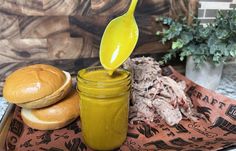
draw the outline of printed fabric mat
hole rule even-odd
[[[186,93],[189,95],[193,102],[194,106],[198,112],[203,114],[207,117],[208,121],[203,120],[201,119],[196,122],[187,120],[183,120],[178,124],[173,126],[169,126],[162,120],[158,120],[151,124],[144,122],[138,122],[134,124],[129,124],[127,139],[121,147],[115,150],[127,151],[130,150],[132,151],[167,150],[191,151],[212,150],[217,150],[225,148],[232,145],[236,145],[236,100],[231,99],[204,88],[187,79],[171,67],[165,67],[163,70],[163,75],[169,76],[175,80],[184,80],[187,85]],[[32,129],[25,125],[22,120],[20,114],[20,108],[16,107],[15,111],[6,140],[6,147],[8,151],[63,151],[67,150],[72,151],[89,151],[91,150],[83,141],[79,119],[66,127],[58,130],[40,131]]]

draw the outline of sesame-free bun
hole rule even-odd
[[[67,125],[75,120],[79,115],[79,97],[78,93],[74,90],[72,90],[65,98],[53,105],[40,109],[26,109],[22,108],[21,112],[21,116],[25,124],[34,129],[43,130],[52,130],[61,128]]]
[[[3,97],[9,102],[25,108],[40,108],[48,106],[53,104],[57,102],[66,96],[72,87],[72,83],[70,74],[50,65],[40,64],[36,64],[19,69],[14,72],[7,77],[3,89]]]

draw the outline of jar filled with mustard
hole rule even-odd
[[[87,145],[93,149],[98,150],[111,150],[116,148],[122,145],[125,140],[127,135],[128,125],[128,114],[129,108],[130,88],[131,80],[130,73],[127,71],[122,69],[118,69],[110,76],[107,72],[103,67],[91,67],[79,71],[77,81],[78,81],[77,86],[80,98],[80,112],[82,127],[82,132],[84,140]]]

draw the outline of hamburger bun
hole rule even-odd
[[[32,128],[40,130],[52,130],[61,128],[67,125],[75,120],[79,115],[79,97],[78,93],[74,90],[68,94],[68,96],[59,102],[51,106],[46,107],[41,109],[26,109],[22,108],[21,113],[22,118],[25,124]]]
[[[34,108],[40,108],[48,106],[53,104],[59,101],[66,96],[69,92],[72,86],[72,82],[70,74],[50,65],[40,64],[36,64],[19,69],[14,72],[7,77],[3,89],[3,97],[9,102],[25,108],[33,109]]]

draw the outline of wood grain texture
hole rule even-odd
[[[140,15],[142,16],[136,16],[136,18],[140,32],[139,39],[136,48],[135,53],[140,54],[151,53],[164,52],[170,48],[169,45],[163,45],[160,41],[160,37],[158,37],[156,36],[156,32],[162,30],[162,25],[157,23],[155,19],[159,16],[154,15],[150,15],[146,16]]]
[[[71,38],[69,34],[70,33],[61,33],[63,34],[58,34],[50,37],[49,39],[48,37],[49,54],[49,58],[52,59],[75,59],[80,57],[83,48],[84,40],[83,38]]]
[[[171,5],[170,0],[139,0],[139,2],[136,10],[136,14],[141,15],[145,14],[146,15],[167,15],[170,11],[171,6],[169,5]]]
[[[13,14],[21,15],[38,16],[43,16],[44,14],[43,5],[43,1],[41,0],[0,0],[2,1],[0,5],[0,11],[1,11]]]
[[[0,11],[6,13],[14,14],[18,14],[18,15],[22,14],[21,11],[22,13],[20,6],[15,3],[12,2],[7,0],[0,0]]]
[[[20,33],[22,38],[44,38],[49,37],[53,35],[69,31],[70,25],[69,27],[68,17],[64,16],[42,16],[44,17],[36,16],[22,16],[24,17],[19,17],[19,21]]]
[[[132,0],[109,0],[111,1],[105,0],[91,0],[91,6],[92,12],[91,10],[91,15],[95,15],[110,16],[117,16],[122,14],[126,11],[127,11],[129,5],[131,1]]]
[[[94,15],[98,15],[114,17],[124,14],[127,11],[130,4],[131,0],[110,0],[112,1],[104,0],[91,0],[91,7],[92,9],[91,14]],[[153,15],[168,14],[170,11],[170,0],[139,0],[137,6],[135,14],[138,15]]]
[[[4,39],[19,38],[20,36],[19,24],[17,16],[7,14],[3,13],[0,12],[0,24],[1,22],[0,29],[0,39]]]
[[[43,0],[43,8],[46,15],[71,15],[76,9],[78,5],[78,0]]]
[[[20,15],[33,16],[67,16],[75,14],[78,15],[88,15],[90,10],[91,10],[91,0],[1,0],[0,9],[0,11],[6,12],[12,14]]]
[[[178,18],[180,15],[185,16],[187,17],[189,25],[190,23],[191,25],[192,20],[194,15],[196,15],[198,3],[199,0],[187,0],[189,1],[183,0],[170,0],[171,3],[170,16],[174,18]]]
[[[88,14],[88,11],[91,5],[91,0],[43,0],[43,7],[45,14],[45,15],[52,16],[60,16],[64,15],[67,16],[75,14],[79,15],[83,15]]]
[[[107,17],[101,16],[98,17],[94,16],[82,16],[78,15],[76,16],[70,16],[69,20],[70,24],[70,31],[71,37],[78,38],[82,38],[83,40],[83,47],[81,50],[80,56],[83,58],[96,57],[98,56],[99,47],[101,38],[104,30],[105,30],[105,26],[108,22],[109,21]]]
[[[46,58],[49,58],[49,55],[47,45],[47,39],[13,39],[9,40],[3,39],[5,40],[0,40],[0,47],[5,49],[1,49],[0,54],[1,57],[0,62],[10,62],[14,61],[15,62],[23,62],[29,60],[34,60]]]
[[[0,11],[7,12],[13,14],[23,15],[30,16],[67,16],[80,15],[87,16],[100,15],[104,16],[115,17],[122,14],[127,11],[131,0],[1,0]],[[136,11],[136,15],[150,15],[169,14],[175,16],[181,13],[188,16],[191,11],[195,13],[198,1],[199,0],[144,0],[139,0]]]
[[[27,14],[29,16],[41,16],[45,15],[45,13],[43,9],[43,2],[42,0],[9,0],[14,2],[16,1],[16,4],[21,7],[22,14]]]

